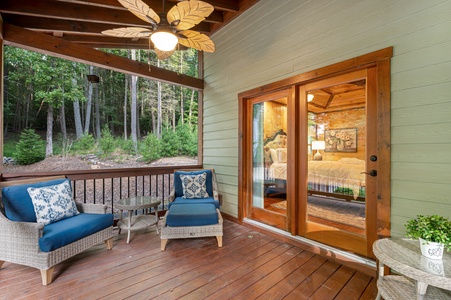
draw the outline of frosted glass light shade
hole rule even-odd
[[[170,51],[174,50],[178,42],[177,38],[173,33],[165,31],[157,31],[152,34],[150,38],[152,42],[153,42],[156,48],[162,51]]]
[[[312,141],[312,150],[324,150],[325,148],[325,141]]]

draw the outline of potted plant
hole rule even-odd
[[[415,239],[419,239],[422,253],[426,257],[434,259],[442,259],[444,247],[447,251],[451,251],[451,221],[447,218],[437,215],[431,215],[427,216],[421,215],[416,215],[418,216],[414,219],[409,220],[406,224],[406,236]]]

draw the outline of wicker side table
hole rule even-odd
[[[394,299],[432,299],[436,300],[443,299],[451,299],[451,255],[448,253],[444,253],[443,260],[437,260],[429,259],[421,255],[419,242],[405,239],[395,238],[377,240],[373,245],[373,251],[379,262],[379,277],[377,282],[378,290],[378,300],[382,296],[385,300]],[[392,275],[384,276],[384,265],[402,275]]]
[[[128,230],[127,239],[127,243],[131,242],[130,241],[130,236],[132,231],[142,230],[151,226],[155,224],[158,234],[158,207],[161,203],[160,199],[156,197],[138,196],[139,197],[134,197],[122,199],[115,203],[115,207],[121,210],[120,219],[117,224],[120,235],[121,229]],[[154,215],[133,215],[134,211],[142,209],[149,209],[154,207]],[[128,210],[128,216],[127,220],[123,220],[122,217],[123,210]]]

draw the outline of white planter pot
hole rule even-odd
[[[444,245],[440,243],[430,242],[419,238],[421,250],[422,255],[428,258],[433,259],[443,259]]]

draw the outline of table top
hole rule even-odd
[[[159,197],[143,196],[139,196],[135,197],[125,198],[119,200],[115,203],[115,207],[119,209],[128,210],[135,210],[156,207],[160,204],[161,204],[161,198]]]
[[[429,259],[421,254],[420,245],[418,240],[414,240],[399,238],[384,238],[376,241],[373,245],[373,252],[380,262],[397,272],[418,281],[451,291],[451,254],[445,251],[442,260]]]

